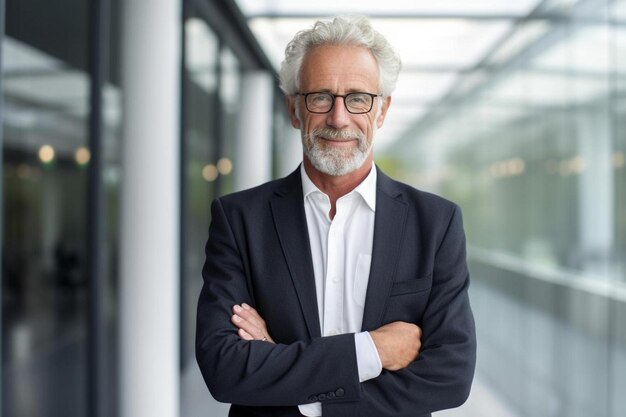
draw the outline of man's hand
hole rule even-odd
[[[370,334],[378,352],[383,368],[392,371],[405,368],[417,358],[421,345],[421,337],[422,333],[421,328],[413,324],[399,321],[390,323],[370,332]],[[238,329],[238,334],[242,340],[257,340],[275,343],[267,331],[266,323],[256,310],[247,304],[233,306],[233,315],[230,320]]]
[[[411,323],[401,322],[399,321],[390,323],[370,332],[370,335],[377,349],[383,368],[390,371],[394,371],[405,368],[417,358],[421,345],[421,338],[422,332],[421,328]]]
[[[233,306],[233,315],[231,318],[232,323],[238,328],[238,334],[241,339],[248,340],[257,340],[275,343],[269,334],[265,322],[255,309],[245,303]]]

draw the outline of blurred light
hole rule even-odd
[[[90,151],[85,147],[81,147],[76,150],[75,155],[75,159],[78,165],[84,166],[85,165],[89,163],[90,159]]]
[[[514,176],[521,175],[525,170],[525,162],[523,159],[519,158],[514,158],[508,161],[508,167],[510,175]]]
[[[623,168],[626,164],[626,155],[622,152],[616,152],[613,156],[612,160],[614,168]]]
[[[212,182],[216,180],[219,174],[218,168],[215,165],[211,164],[207,164],[202,170],[202,175],[204,179],[208,182]]]
[[[225,157],[219,160],[217,164],[217,169],[219,173],[223,175],[227,175],[231,173],[232,171],[233,165],[230,159]]]
[[[586,162],[583,157],[579,156],[578,156],[570,160],[570,164],[572,172],[577,174],[582,172],[585,170],[586,166]]]
[[[54,159],[55,155],[55,152],[52,146],[48,145],[43,145],[39,150],[38,154],[39,158],[42,163],[47,164],[51,163]]]
[[[417,173],[414,177],[415,181],[422,187],[433,187],[449,181],[453,181],[457,177],[457,173],[454,167],[446,166],[436,168],[425,172]]]
[[[521,158],[517,157],[506,160],[494,162],[488,166],[485,172],[487,176],[491,178],[501,178],[517,176],[521,175],[525,170],[525,161]]]
[[[559,165],[558,171],[561,176],[567,176],[582,173],[586,168],[586,162],[582,156],[577,156],[572,159],[561,161]]]

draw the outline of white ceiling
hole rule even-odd
[[[582,13],[589,17],[608,16],[626,21],[626,0],[544,0],[509,0],[418,0],[355,1],[236,0],[260,44],[277,70],[286,45],[298,30],[312,26],[317,19],[339,14],[368,14],[376,28],[388,38],[401,55],[404,65],[385,125],[378,133],[377,146],[382,149],[404,138],[414,137],[415,126],[424,126],[422,122],[447,100],[480,89],[476,103],[488,103],[494,110],[487,113],[502,114],[503,121],[514,117],[530,106],[560,106],[589,100],[607,92],[607,74],[611,74],[616,61],[626,69],[626,26],[606,23],[563,26],[551,20],[550,13]],[[87,114],[88,79],[83,72],[70,68],[60,61],[6,35],[3,41],[3,61],[4,89],[7,94],[31,103],[46,105],[54,112],[82,118]],[[186,29],[195,42],[188,42],[188,61],[198,73],[198,83],[210,90],[217,82],[208,70],[208,76],[199,70],[213,68],[217,45],[207,33],[204,22],[187,21]],[[120,92],[112,85],[105,89],[106,110],[105,119],[110,126],[116,126],[120,119]],[[14,106],[5,106],[5,124],[14,126],[35,125],[43,119]],[[524,71],[498,71],[530,51],[524,62]],[[607,45],[617,45],[624,53],[614,51]],[[554,35],[565,28],[565,33]]]
[[[463,78],[491,54],[519,26],[519,22],[536,8],[540,0],[477,0],[473,1],[459,0],[417,1],[396,0],[376,1],[368,0],[340,1],[332,0],[304,1],[282,0],[237,0],[238,5],[248,20],[251,30],[277,70],[282,60],[285,46],[297,31],[310,27],[318,19],[340,14],[358,14],[367,15],[376,29],[385,36],[401,56],[403,65],[389,115],[377,138],[377,146],[384,147],[396,141],[435,105],[455,88],[469,88],[471,81]],[[546,28],[537,22],[517,35],[516,43],[501,53],[501,59],[506,59],[540,35]]]
[[[285,46],[297,31],[311,27],[315,21],[337,15],[367,15],[378,31],[385,35],[402,57],[403,67],[387,119],[377,138],[377,147],[384,149],[400,140],[412,137],[417,126],[438,108],[446,108],[447,99],[480,90],[476,103],[488,103],[495,109],[487,113],[502,114],[502,120],[508,120],[530,109],[579,103],[607,93],[607,82],[616,54],[609,45],[623,45],[626,54],[626,29],[624,25],[607,25],[606,18],[626,20],[626,1],[566,0],[440,0],[436,1],[376,0],[337,1],[333,0],[302,1],[286,0],[236,0],[252,31],[276,69],[280,66]],[[562,25],[573,16],[577,19],[596,19],[596,23]],[[518,71],[510,64],[520,57],[524,58],[523,72]]]
[[[387,0],[383,2],[379,0],[350,0],[346,1],[326,0],[309,1],[297,0],[236,0],[244,13],[249,16],[264,15],[308,14],[322,16],[330,16],[340,14],[359,14],[375,16],[394,14],[404,15],[409,14],[430,14],[467,15],[471,16],[482,15],[499,15],[524,16],[528,14],[529,10],[537,4],[538,0],[519,0],[514,2],[506,0],[475,0],[470,2],[466,0],[440,0],[434,1],[416,0],[412,1],[402,0]]]

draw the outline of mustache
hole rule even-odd
[[[312,130],[309,134],[310,138],[318,138],[322,137],[327,139],[340,140],[357,140],[360,142],[364,140],[365,136],[361,132],[345,129],[323,128],[317,128]]]

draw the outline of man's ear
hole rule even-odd
[[[297,129],[300,129],[301,125],[300,121],[297,115],[296,108],[297,103],[296,102],[296,96],[292,95],[288,95],[286,96],[285,96],[288,112],[290,117],[292,126]]]
[[[384,121],[388,110],[391,103],[391,96],[386,96],[383,101],[380,113],[377,117],[376,122],[378,128],[382,127]]]

